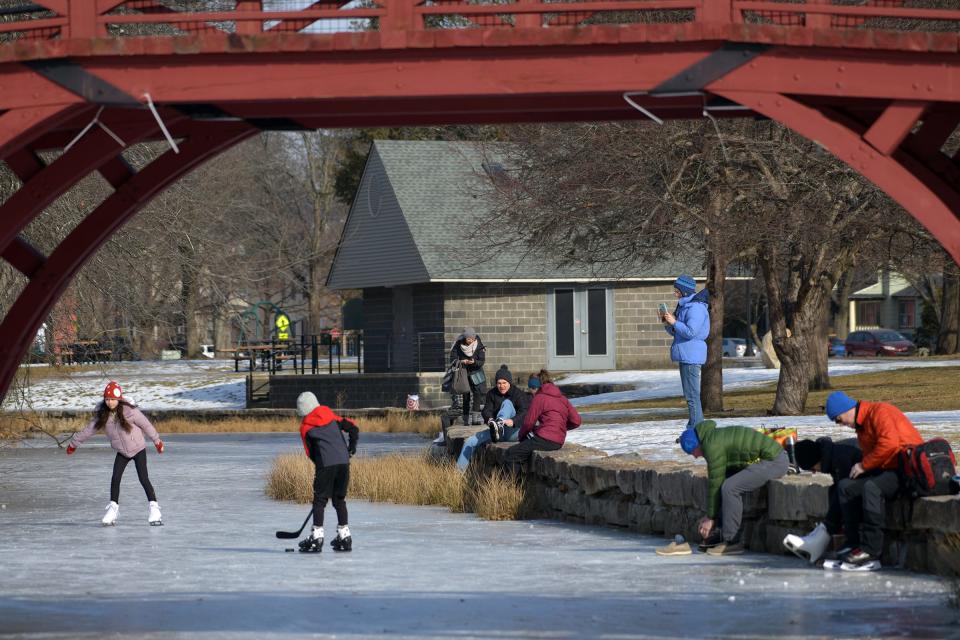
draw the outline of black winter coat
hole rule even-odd
[[[485,360],[485,348],[479,336],[477,336],[477,345],[473,357],[474,363],[470,365],[465,365],[468,372],[472,373],[483,368]],[[454,344],[450,352],[450,359],[451,363],[462,360],[470,359],[463,352],[460,347],[465,344],[465,339],[461,336]]]
[[[815,440],[820,449],[821,456],[820,463],[822,473],[831,475],[835,484],[841,479],[848,478],[852,467],[862,460],[863,455],[856,438],[845,439],[835,442],[829,437],[822,437]]]
[[[495,386],[488,391],[485,398],[483,409],[481,413],[484,422],[496,417],[504,401],[508,399],[512,402],[518,414],[513,419],[515,427],[520,427],[522,424],[531,401],[531,395],[521,390],[515,385],[511,385],[506,395],[501,395]]]

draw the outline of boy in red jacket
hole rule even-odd
[[[324,537],[323,526],[324,510],[328,499],[332,498],[338,521],[337,536],[330,544],[334,551],[352,551],[352,545],[345,499],[349,482],[349,459],[356,451],[359,429],[351,420],[336,415],[329,407],[320,404],[312,392],[300,393],[297,402],[297,414],[303,418],[300,428],[300,432],[306,454],[315,464],[313,511],[313,532],[298,544],[301,552],[321,552]],[[350,444],[345,443],[342,432],[347,432]]]
[[[535,395],[528,409],[518,436],[519,443],[509,448],[504,456],[508,468],[517,476],[522,465],[529,460],[533,452],[538,450],[551,451],[560,449],[564,443],[567,431],[579,427],[581,423],[581,417],[569,401],[553,383],[552,376],[549,371],[543,369],[527,383]]]

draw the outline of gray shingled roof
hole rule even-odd
[[[613,279],[628,278],[671,279],[684,272],[699,278],[704,276],[700,256],[690,256],[684,261],[669,261],[628,273],[569,267],[560,268],[544,264],[541,258],[524,258],[522,251],[496,252],[477,260],[462,256],[462,247],[470,245],[469,235],[473,232],[485,239],[485,232],[473,229],[491,216],[490,200],[486,197],[492,187],[481,163],[497,159],[503,151],[503,145],[437,141],[397,141],[377,140],[371,156],[379,159],[430,280],[579,279]],[[342,245],[350,240],[345,237],[341,244],[341,254],[346,254]]]

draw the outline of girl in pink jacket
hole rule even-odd
[[[117,454],[114,463],[111,484],[111,500],[102,519],[103,526],[115,525],[118,513],[119,489],[122,476],[128,463],[133,460],[142,486],[149,502],[148,524],[155,526],[162,525],[161,514],[154,490],[148,475],[144,434],[152,440],[158,453],[163,453],[164,445],[152,424],[134,404],[123,397],[120,384],[110,381],[104,390],[103,401],[97,407],[93,418],[83,430],[74,435],[67,447],[67,454],[72,455],[80,445],[96,432],[103,429]]]

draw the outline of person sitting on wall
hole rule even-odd
[[[527,462],[535,451],[554,451],[560,449],[564,444],[567,432],[580,426],[582,421],[578,412],[553,382],[552,373],[542,368],[536,377],[540,384],[539,388],[534,388],[534,396],[523,422],[522,427],[518,435],[519,443],[509,448],[504,456],[506,465],[518,478],[521,466]]]
[[[461,471],[465,471],[473,454],[477,448],[491,442],[508,441],[516,441],[523,420],[530,403],[530,396],[513,384],[513,377],[506,364],[502,364],[495,374],[495,386],[487,392],[482,412],[482,416],[488,428],[475,434],[465,441],[457,462],[458,467]]]
[[[842,519],[837,488],[839,481],[849,477],[852,467],[861,461],[863,456],[856,439],[850,438],[835,443],[830,437],[822,437],[814,441],[809,439],[801,440],[794,445],[794,452],[798,466],[802,469],[826,474],[832,476],[833,482],[828,491],[828,510],[825,519],[805,536],[801,537],[794,534],[787,535],[783,541],[784,546],[790,551],[812,563],[817,562],[825,553],[833,537],[842,531]],[[839,552],[838,556],[845,555],[857,545],[848,539]]]
[[[828,418],[838,424],[854,429],[863,455],[862,460],[853,465],[847,478],[841,479],[837,485],[838,500],[848,544],[852,547],[851,551],[840,557],[846,570],[869,571],[880,569],[886,508],[886,500],[893,499],[899,492],[900,482],[897,470],[900,453],[904,448],[921,444],[924,440],[908,418],[894,405],[881,402],[855,401],[840,390],[829,395],[825,407]]]
[[[686,429],[677,440],[685,453],[706,459],[708,480],[707,515],[698,522],[699,533],[704,541],[700,548],[705,548],[708,554],[717,556],[741,554],[744,550],[741,537],[743,494],[760,488],[770,480],[781,477],[787,473],[789,465],[787,453],[778,442],[752,428],[741,426],[718,428],[713,420],[699,422],[695,429]],[[719,519],[722,523],[720,527],[716,526]]]

